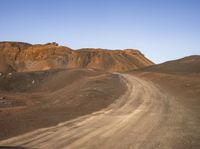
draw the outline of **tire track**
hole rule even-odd
[[[200,137],[199,120],[180,104],[176,102],[175,98],[162,92],[152,83],[130,75],[124,74],[119,74],[126,80],[128,88],[127,92],[118,100],[107,108],[102,110],[70,121],[64,122],[56,126],[37,130],[26,134],[5,140],[0,142],[1,145],[11,145],[47,149],[78,149],[82,148],[91,149],[99,148],[108,149],[112,148],[119,149],[140,149],[138,148],[147,149],[160,148],[164,149],[191,148],[196,148],[200,147],[199,141]]]

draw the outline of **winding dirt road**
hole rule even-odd
[[[169,95],[162,91],[152,83],[127,74],[122,74],[122,78],[126,79],[128,89],[125,95],[124,95],[114,103],[107,108],[97,112],[69,121],[60,124],[56,126],[37,130],[29,133],[5,140],[0,142],[0,145],[13,145],[33,148],[50,149],[140,149],[183,149],[200,148],[200,134],[199,119],[187,109],[177,102],[175,97]]]

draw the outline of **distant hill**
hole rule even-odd
[[[133,49],[119,50],[111,50],[101,49],[87,48],[76,50],[66,47],[60,46],[56,43],[49,43],[41,45],[41,44],[32,45],[27,43],[19,42],[0,42],[0,49],[1,57],[5,59],[2,61],[0,61],[0,72],[10,71],[25,72],[47,70],[51,69],[64,68],[94,68],[109,71],[116,71],[121,72],[141,68],[148,66],[153,65],[153,63],[145,57],[142,53],[137,50]]]
[[[161,64],[155,65],[142,69],[140,70],[147,71],[155,72],[172,73],[200,73],[200,55],[192,55],[194,56],[190,56],[186,57],[176,60],[166,62]]]

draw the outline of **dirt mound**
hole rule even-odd
[[[194,55],[196,56],[190,56],[176,60],[166,62],[161,64],[155,65],[142,69],[140,70],[145,71],[155,72],[172,73],[200,73],[200,56],[198,55]]]
[[[167,62],[142,69],[135,71],[129,72],[144,78],[150,80],[156,84],[161,88],[162,88],[164,92],[168,92],[170,94],[176,97],[176,101],[178,101],[181,105],[185,105],[184,106],[195,114],[192,115],[198,115],[199,118],[199,116],[200,108],[199,110],[200,102],[199,98],[200,96],[200,56],[196,55],[197,56],[190,56],[180,59]]]
[[[117,99],[125,92],[126,88],[125,82],[117,75],[93,69],[88,70],[86,69],[67,69],[63,70],[55,70],[36,72],[17,72],[10,74],[4,73],[0,78],[0,126],[0,139],[6,138],[44,127],[53,126],[61,122],[72,119],[76,117],[88,114],[106,107],[112,103]]]
[[[34,90],[39,88],[46,80],[49,77],[55,74],[59,71],[62,71],[60,70],[49,70],[51,71],[47,71],[29,72],[19,72],[5,73],[1,73],[0,80],[0,91],[11,92],[27,92],[34,91]]]
[[[25,43],[13,42],[0,42],[0,51],[5,58],[5,63],[12,67],[12,68],[18,72],[22,72],[39,71],[52,69],[65,68],[93,68],[105,70],[110,71],[126,71],[144,67],[154,64],[149,60],[141,53],[137,50],[133,49],[119,50],[111,50],[101,49],[87,48],[76,50],[72,50],[71,48],[60,46],[56,43],[50,43],[42,45],[33,45]]]

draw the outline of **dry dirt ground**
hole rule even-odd
[[[126,91],[126,86],[122,79],[120,79],[118,75],[91,69],[90,70],[82,69],[71,69],[67,70],[54,70],[42,72],[18,73],[13,73],[12,75],[6,74],[2,74],[0,77],[0,140],[8,138],[41,128],[54,126],[61,122],[65,121],[100,110],[108,106],[109,105]]]
[[[163,89],[164,91],[169,93],[176,97],[176,100],[180,102],[180,104],[181,104],[190,109],[194,112],[200,117],[200,73],[195,73],[181,74],[165,73],[145,72],[141,73],[141,72],[137,74],[133,74],[141,78],[149,80],[158,86],[158,87]]]
[[[181,94],[175,94],[170,90],[165,90],[173,84],[173,81],[168,84],[163,80],[159,81],[159,76],[157,81],[151,78],[152,76],[143,74],[119,74],[120,77],[123,77],[127,85],[127,91],[110,105],[101,110],[60,123],[54,126],[39,129],[14,137],[4,140],[0,142],[1,145],[7,145],[20,146],[29,148],[60,149],[71,149],[84,148],[93,149],[97,148],[106,149],[156,149],[195,149],[200,148],[200,132],[199,105],[195,105],[196,109],[190,108],[194,106],[194,104],[187,106],[185,99],[181,100]],[[177,86],[176,90],[180,90],[180,86]],[[198,95],[198,86],[195,92]],[[159,86],[164,84],[164,87]],[[188,95],[189,97],[189,93],[184,93]]]

